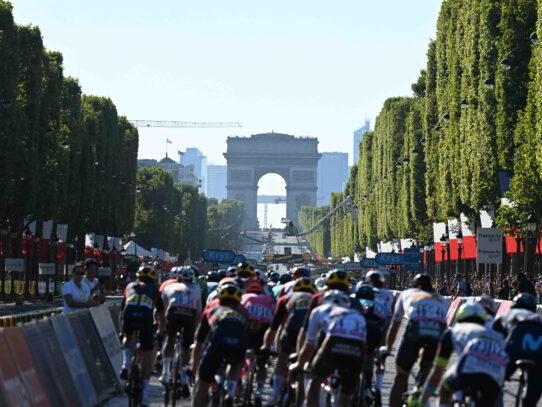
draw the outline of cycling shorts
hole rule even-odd
[[[420,349],[423,349],[423,356],[420,364],[432,364],[434,359],[439,341],[439,338],[429,337],[431,338],[417,338],[409,336],[404,336],[398,349],[396,357],[396,364],[403,372],[403,373],[408,375],[412,368],[418,358]]]
[[[454,393],[458,391],[467,391],[472,388],[473,384],[477,385],[475,389],[480,394],[480,398],[476,397],[476,406],[481,407],[490,407],[494,406],[500,391],[500,387],[495,380],[486,374],[478,373],[461,374],[455,369],[451,372],[446,372],[443,382],[443,389],[447,390],[450,393]]]
[[[352,394],[359,383],[359,379],[363,364],[363,355],[365,351],[365,344],[360,341],[336,337],[331,337],[326,339],[312,361],[311,366],[311,373],[317,378],[324,379],[332,373],[336,369],[338,369],[339,375],[339,380],[342,385],[342,391],[346,394]]]
[[[154,349],[154,334],[155,330],[153,326],[153,320],[152,315],[149,315],[136,310],[125,309],[123,316],[123,331],[126,336],[131,336],[134,332],[139,331],[139,340],[142,351],[149,351]]]
[[[189,348],[192,344],[194,340],[194,336],[196,325],[195,317],[189,315],[183,314],[178,314],[171,311],[171,307],[166,317],[166,335],[169,337],[175,337],[177,333],[182,332],[182,344],[183,348]]]
[[[198,377],[203,381],[209,383],[213,381],[215,375],[223,363],[233,365],[242,363],[245,357],[246,349],[246,341],[240,337],[237,344],[232,344],[225,341],[220,341],[220,343],[213,343],[212,341],[208,341],[207,346],[204,348],[202,356],[198,369]]]
[[[247,332],[248,348],[251,349],[259,350],[262,345],[263,345],[263,340],[266,330],[270,326],[266,324],[262,324],[257,330],[251,331],[253,330],[248,330]]]
[[[284,330],[280,341],[281,347],[281,351],[288,354],[296,352],[297,342],[297,338],[300,330]]]

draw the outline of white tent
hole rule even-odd
[[[131,241],[124,245],[124,249],[126,253],[125,255],[129,256],[146,257],[154,257],[152,253],[149,251],[136,244],[134,241]]]

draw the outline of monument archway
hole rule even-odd
[[[317,138],[301,137],[277,133],[254,134],[250,137],[227,137],[227,151],[224,155],[227,161],[227,197],[245,202],[246,209],[243,229],[255,230],[259,227],[257,217],[257,198],[258,182],[261,177],[269,173],[275,173],[281,176],[286,183],[286,217],[298,225],[298,211],[301,206],[316,206],[317,186],[317,171],[318,161],[321,156],[318,152],[318,142]]]

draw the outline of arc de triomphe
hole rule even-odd
[[[250,137],[227,137],[227,151],[224,155],[227,161],[227,197],[245,202],[246,210],[243,228],[250,230],[258,230],[257,211],[257,195],[258,183],[261,177],[269,173],[275,173],[279,175],[286,181],[287,203],[286,217],[298,225],[298,211],[301,206],[316,206],[317,188],[317,169],[318,161],[321,156],[318,152],[318,142],[317,138],[299,137],[277,133],[254,134]]]

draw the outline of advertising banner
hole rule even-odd
[[[420,257],[421,253],[419,248],[408,248],[404,250],[404,271],[418,271],[420,267]]]
[[[39,263],[39,275],[54,275],[55,273],[55,263]]]
[[[374,258],[363,258],[360,263],[363,268],[378,268],[378,264]]]
[[[203,253],[203,257],[205,261],[210,262],[226,263],[230,263],[235,259],[235,255],[232,251],[226,250],[207,250]]]
[[[499,228],[478,228],[477,233],[477,263],[498,264],[502,264],[503,229]]]
[[[24,271],[24,259],[14,258],[6,258],[5,261],[5,270],[8,271],[16,272],[20,272]]]
[[[404,264],[404,258],[403,254],[393,253],[378,253],[375,259],[378,264],[383,265],[400,265]]]
[[[289,255],[274,255],[273,258],[273,263],[283,263],[287,264],[298,263],[302,263],[303,261],[303,256],[300,254],[291,254]]]
[[[98,307],[94,307],[90,308],[90,313],[105,350],[112,365],[113,370],[117,376],[119,387],[121,384],[121,380],[119,375],[122,364],[122,356],[121,345],[113,322],[105,304],[103,304]]]
[[[358,262],[351,262],[343,264],[345,265],[345,270],[350,271],[361,271],[362,267],[360,263]]]

